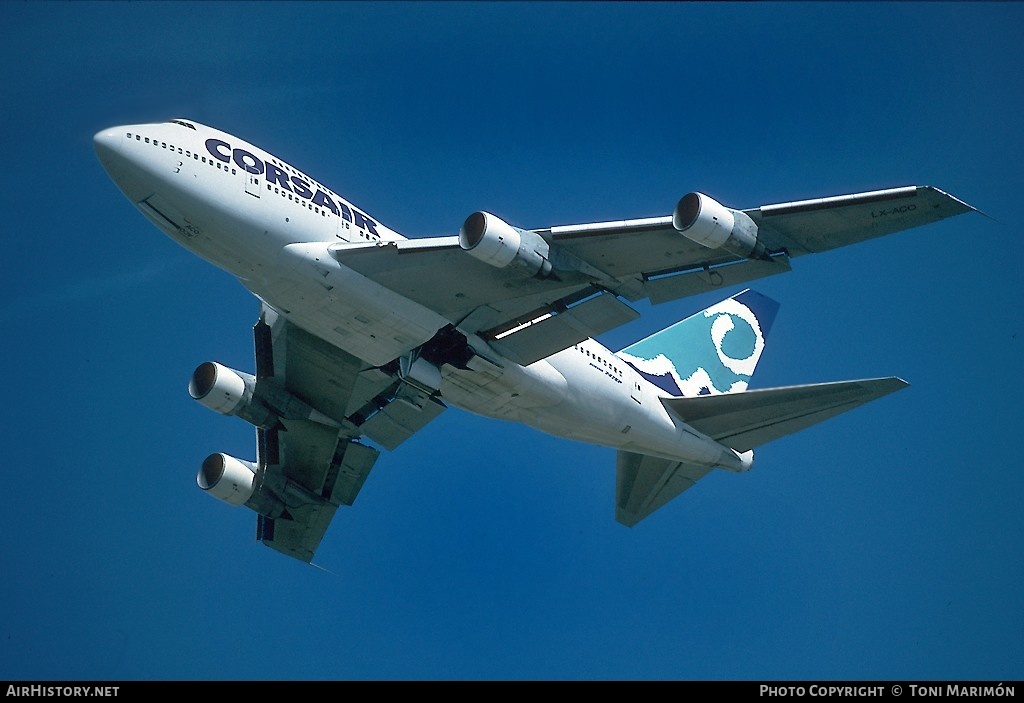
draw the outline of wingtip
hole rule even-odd
[[[995,218],[982,211],[976,207],[941,189],[933,186],[919,186],[919,188],[933,191],[942,195],[960,206],[960,212],[955,214],[962,214],[968,212],[975,212],[993,221],[998,222]]]
[[[616,510],[615,518],[616,522],[628,528],[634,527],[641,519],[640,517],[633,513],[626,512],[620,509]]]
[[[910,386],[909,382],[899,377],[892,376],[883,378],[869,379],[862,382],[866,388],[873,388],[876,398],[884,396],[906,388]]]
[[[338,574],[318,564],[316,564],[309,560],[308,564],[316,569],[329,574],[333,576],[337,576]]]

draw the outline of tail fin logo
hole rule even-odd
[[[619,352],[618,356],[643,376],[672,396],[689,396],[740,392],[745,390],[763,351],[768,330],[777,312],[778,303],[748,290],[714,305]]]

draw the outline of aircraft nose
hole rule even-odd
[[[132,128],[124,126],[116,126],[96,132],[93,138],[95,152],[103,168],[121,191],[135,203],[147,195],[143,191],[147,190],[144,168],[141,168],[128,135]]]
[[[121,141],[123,137],[121,131],[114,128],[110,128],[96,133],[93,138],[94,146],[97,156],[103,165],[109,167],[115,160],[121,148]]]

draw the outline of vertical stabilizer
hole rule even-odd
[[[687,397],[740,392],[745,390],[763,351],[768,331],[775,318],[779,306],[777,302],[751,290],[745,290],[646,338],[620,351],[616,354],[645,378],[672,397]]]

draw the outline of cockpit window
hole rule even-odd
[[[167,122],[178,124],[184,126],[193,130],[197,130],[195,126],[189,123],[182,120],[176,119],[172,119]]]

